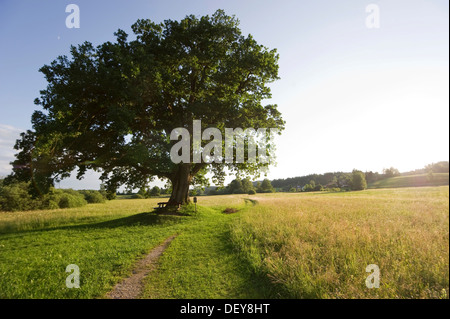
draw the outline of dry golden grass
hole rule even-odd
[[[144,212],[148,212],[152,211],[156,205],[161,199],[155,198],[150,199],[134,199],[107,201],[106,203],[96,204],[89,204],[85,206],[75,208],[44,210],[9,212],[0,212],[0,233],[5,232],[20,231],[38,229],[59,226],[74,223],[78,224],[87,223],[101,219],[117,218],[122,216],[126,216]]]
[[[437,187],[368,190],[359,192],[337,193],[287,193],[198,197],[198,205],[212,207],[219,211],[230,207],[241,209],[234,217],[230,230],[232,242],[256,273],[268,276],[278,287],[279,297],[298,298],[448,298],[449,278],[449,186]],[[102,204],[91,204],[78,208],[58,210],[0,213],[0,232],[12,233],[24,231],[45,229],[73,224],[90,224],[151,211],[161,199],[116,200]],[[368,274],[365,270],[368,264],[377,264],[380,269],[380,288],[368,289],[364,283]],[[31,258],[35,255],[17,249],[9,251]],[[208,220],[213,231],[216,219],[212,215]],[[153,228],[144,225],[142,229],[151,233]],[[134,244],[137,235],[130,233],[130,239]],[[246,198],[259,201],[255,207]],[[60,230],[61,236],[66,236],[64,230]],[[53,234],[44,231],[41,236]],[[113,230],[116,237],[119,228]],[[166,226],[157,229],[163,232]],[[80,244],[85,244],[84,239],[80,239]],[[37,237],[38,233],[27,235]],[[247,209],[242,209],[247,201]],[[51,240],[46,237],[41,242]],[[95,235],[98,229],[91,230]]]
[[[286,296],[297,298],[442,298],[448,295],[449,279],[449,187],[440,187],[378,190],[344,193],[259,194],[252,198],[258,200],[260,204],[242,216],[232,231],[234,241],[256,270],[266,274],[285,289]],[[368,264],[379,265],[381,277],[380,289],[366,287],[365,280],[368,275],[365,271]]]
[[[20,231],[47,228],[74,223],[88,223],[96,220],[103,219],[116,218],[144,212],[151,212],[156,207],[158,202],[167,201],[167,198],[152,198],[150,199],[130,199],[109,201],[101,204],[89,204],[85,206],[75,208],[28,211],[6,212],[0,212],[0,233],[5,232]],[[202,196],[198,197],[198,205],[220,208],[234,207],[243,205],[245,195],[228,196]]]

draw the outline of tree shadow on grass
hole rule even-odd
[[[43,232],[59,230],[82,230],[105,229],[110,229],[122,227],[143,226],[149,226],[166,225],[168,226],[179,223],[185,220],[185,217],[173,215],[161,215],[153,212],[146,212],[118,218],[96,222],[91,222],[87,221],[84,223],[72,225],[51,226],[40,228],[18,231],[13,229],[0,232],[0,234],[13,234],[18,236],[36,232],[42,233]]]
[[[153,212],[146,212],[133,215],[115,219],[105,221],[96,223],[84,224],[81,225],[67,226],[72,229],[83,228],[95,229],[108,228],[108,229],[121,227],[140,226],[147,226],[166,225],[173,224],[181,222],[183,218],[179,216],[167,215],[160,215]]]

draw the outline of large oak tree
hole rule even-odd
[[[219,10],[211,16],[196,17],[191,15],[180,21],[167,20],[158,24],[148,20],[138,20],[132,27],[134,34],[132,41],[122,29],[115,32],[116,42],[107,42],[95,47],[89,42],[71,48],[71,59],[64,55],[40,69],[49,84],[35,103],[44,109],[35,112],[32,116],[33,129],[22,134],[15,147],[19,151],[13,164],[12,179],[31,180],[36,189],[44,193],[57,180],[68,177],[75,168],[80,179],[89,168],[102,172],[102,179],[109,191],[114,192],[121,184],[132,188],[141,188],[156,177],[169,180],[173,186],[169,205],[185,204],[188,200],[189,185],[202,178],[209,169],[217,182],[223,181],[225,168],[254,175],[269,164],[258,161],[254,163],[173,163],[169,151],[176,141],[170,141],[170,133],[175,128],[184,127],[192,134],[192,120],[202,120],[202,129],[209,127],[223,128],[284,128],[284,123],[276,105],[263,105],[263,101],[272,97],[267,84],[278,79],[278,53],[257,43],[251,35],[243,36],[239,28],[239,21]],[[266,145],[268,150],[273,152],[273,145]]]

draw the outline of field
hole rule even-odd
[[[0,213],[0,298],[102,298],[123,278],[131,274],[135,262],[170,236],[178,235],[159,259],[157,269],[146,278],[142,298],[448,298],[449,288],[449,186],[435,187],[375,189],[357,192],[333,193],[283,193],[200,197],[196,213],[192,206],[184,210],[185,216],[158,216],[152,209],[160,199],[124,199],[72,209],[6,213]],[[65,286],[66,268],[71,263],[80,267],[80,289],[70,289]],[[366,288],[366,265],[377,264],[380,270],[380,288]],[[223,214],[225,208],[235,208],[237,213]]]
[[[431,176],[427,174],[414,175],[400,176],[382,179],[370,184],[368,188],[390,188],[411,187],[438,186],[449,185],[449,173],[436,173]]]

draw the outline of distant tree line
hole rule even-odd
[[[400,173],[398,169],[393,167],[383,169],[382,173],[374,172],[373,171],[363,172],[356,170],[350,173],[342,172],[333,172],[322,174],[312,174],[304,176],[281,179],[276,179],[272,181],[272,185],[277,191],[290,192],[332,190],[357,190],[366,188],[368,184],[373,183],[379,180],[400,176],[427,174],[430,176],[440,173],[449,173],[449,161],[443,161],[427,165],[423,168],[408,172]]]
[[[275,190],[271,183],[269,179],[265,179],[262,181],[253,182],[247,177],[242,179],[238,178],[232,181],[225,187],[220,188],[218,187],[212,187],[207,189],[206,192],[207,195],[214,195],[237,194],[250,194],[250,195],[258,193],[270,193],[275,192]]]
[[[290,192],[304,192],[330,190],[332,191],[351,190],[361,190],[367,188],[367,183],[375,181],[381,178],[380,174],[371,172],[364,173],[358,170],[354,170],[350,173],[342,172],[337,172],[321,174],[312,174],[304,176],[282,179],[276,179],[272,181],[272,185],[279,191]]]
[[[278,179],[271,181],[267,178],[262,181],[252,182],[249,178],[239,179],[235,179],[229,183],[226,187],[221,188],[215,187],[207,188],[206,191],[200,194],[210,195],[243,194],[268,193],[277,192],[301,192],[322,191],[326,190],[331,191],[356,190],[362,190],[367,188],[366,174],[355,169],[352,173],[329,173],[321,175],[317,174],[294,178]]]
[[[190,196],[211,195],[242,194],[249,194],[279,192],[287,192],[338,191],[365,190],[369,184],[383,179],[410,174],[412,173],[400,173],[398,169],[393,167],[383,169],[382,173],[375,172],[371,171],[365,172],[355,169],[351,172],[331,172],[323,174],[312,174],[304,176],[273,180],[265,179],[262,181],[252,181],[248,178],[239,179],[239,178],[232,180],[229,184],[224,187],[209,187],[199,186],[190,190]],[[433,172],[438,173],[448,173],[449,167],[448,162],[438,162],[440,163],[431,164],[422,169],[413,171],[416,174],[420,174]],[[160,189],[156,186],[146,190],[141,189],[137,194],[133,194],[133,198],[147,198],[162,195],[170,192],[170,188],[166,189]]]
[[[449,173],[449,162],[447,161],[440,161],[440,162],[429,164],[424,167],[424,168],[420,169],[416,169],[416,170],[403,173],[400,174],[404,176],[413,175],[424,174],[437,173],[435,174],[442,173]]]
[[[133,194],[132,198],[145,198],[158,197],[162,195],[162,194],[171,193],[166,190],[167,189],[161,189],[160,187],[156,186],[155,186],[151,188],[141,188],[138,192],[137,194]]]
[[[312,174],[304,176],[273,180],[265,179],[261,181],[252,181],[248,178],[236,178],[224,187],[207,186],[204,182],[190,190],[190,196],[238,194],[248,194],[282,192],[338,191],[363,190],[367,188],[368,184],[384,179],[399,176],[427,174],[429,179],[433,178],[434,174],[449,173],[449,161],[444,161],[430,164],[421,169],[403,173],[393,167],[383,169],[383,173],[373,172],[364,172],[355,169],[351,172],[337,172],[321,174]],[[79,207],[91,203],[100,203],[117,198],[115,193],[108,192],[102,184],[99,190],[80,190],[51,188],[49,193],[42,196],[29,195],[30,183],[13,181],[0,179],[0,211],[11,211]],[[149,187],[142,187],[136,194],[130,190],[117,193],[117,195],[126,195],[130,198],[141,199],[170,195],[172,191],[170,183],[161,188],[157,186]]]

